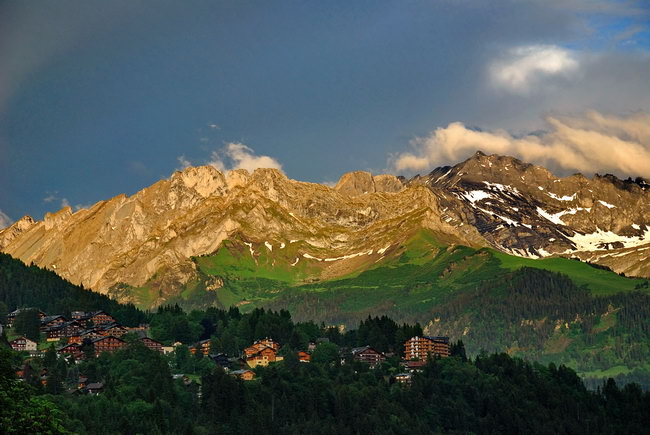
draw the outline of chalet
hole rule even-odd
[[[447,357],[450,355],[449,346],[449,337],[431,337],[427,336],[419,337],[416,336],[411,338],[405,342],[405,360],[413,360],[417,359],[425,361],[431,356]]]
[[[256,354],[265,348],[271,348],[277,352],[280,348],[279,343],[273,341],[272,339],[267,338],[263,340],[259,340],[255,341],[253,345],[243,350],[247,357]]]
[[[98,326],[95,329],[98,333],[104,336],[108,336],[111,335],[117,337],[121,337],[130,331],[128,329],[115,322],[111,322],[109,323],[105,323]]]
[[[40,328],[42,332],[43,331],[48,328],[59,326],[68,321],[64,316],[60,315],[51,315],[53,316],[48,316],[41,318]]]
[[[81,344],[85,339],[92,340],[102,337],[102,335],[94,329],[85,329],[68,337],[68,341],[71,343],[76,343]]]
[[[88,378],[86,376],[80,375],[78,381],[77,389],[83,389],[87,386],[88,382]]]
[[[72,321],[66,322],[62,324],[44,329],[44,331],[47,336],[47,341],[54,341],[58,340],[62,338],[67,338],[76,335],[80,334],[84,329],[80,322],[73,320]]]
[[[384,354],[369,346],[363,346],[365,347],[354,348],[351,352],[353,360],[369,364],[374,367],[375,366],[386,360],[386,358]]]
[[[94,339],[91,343],[94,347],[96,355],[98,355],[103,352],[114,352],[120,349],[126,345],[125,341],[117,337],[111,336],[105,336]]]
[[[231,375],[237,377],[235,378],[241,379],[245,381],[249,381],[254,379],[255,377],[255,373],[251,370],[245,369],[241,369],[243,370],[237,370],[230,372]]]
[[[37,310],[41,319],[43,319],[46,315],[45,313],[35,308],[31,307],[32,308],[22,308],[15,310],[7,315],[6,320],[6,324],[8,327],[12,327],[16,317],[20,312],[24,311],[33,310]]]
[[[259,366],[267,366],[269,363],[283,360],[283,357],[277,355],[277,350],[271,347],[264,347],[263,349],[254,354],[246,356],[247,365],[252,368]]]
[[[72,311],[71,314],[71,318],[75,320],[79,320],[85,318],[86,316],[86,312],[82,311]]]
[[[400,366],[404,367],[408,372],[421,371],[423,370],[427,363],[427,361],[421,360],[407,360],[409,361],[404,361],[400,362]]]
[[[230,368],[231,365],[228,356],[224,353],[219,353],[217,354],[210,354],[209,357],[217,365],[224,368]]]
[[[109,314],[102,310],[99,311],[96,311],[88,313],[83,317],[78,320],[85,322],[88,327],[89,322],[90,323],[95,326],[97,326],[109,323],[116,323],[116,320]]]
[[[81,345],[77,343],[70,343],[58,349],[57,353],[62,356],[70,356],[75,359],[79,359],[84,355],[81,349]]]
[[[23,336],[21,336],[11,341],[10,344],[13,350],[20,351],[26,351],[31,352],[37,350],[37,343]]]
[[[162,347],[162,343],[159,342],[151,338],[147,337],[141,337],[139,340],[148,348],[155,351],[162,353],[163,351]]]
[[[395,381],[401,384],[410,385],[412,381],[412,376],[414,376],[410,373],[399,373],[394,376]]]
[[[208,356],[210,352],[211,346],[211,341],[210,339],[206,339],[200,341],[190,348],[190,353],[194,354],[200,349],[204,356]]]
[[[297,355],[300,362],[310,362],[311,360],[311,354],[305,351],[299,351]]]

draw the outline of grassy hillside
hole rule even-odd
[[[307,249],[298,242],[273,250],[236,239],[228,241],[213,255],[195,258],[197,275],[181,292],[167,301],[198,308],[214,305],[222,307],[237,306],[245,313],[259,307],[290,310],[296,320],[309,320],[353,327],[369,315],[387,315],[398,321],[422,323],[430,334],[442,334],[464,340],[470,352],[506,350],[512,354],[540,360],[566,363],[584,375],[598,377],[614,374],[636,377],[636,381],[650,380],[650,367],[645,363],[650,359],[650,301],[647,280],[628,278],[572,259],[556,258],[537,260],[510,256],[493,250],[443,245],[430,233],[422,231],[411,236],[401,247],[393,247],[378,261],[362,263],[356,271],[335,279],[323,278],[324,263],[300,256]],[[145,286],[134,293],[146,296],[139,301],[143,306],[158,296],[158,288]]]
[[[305,251],[300,242],[288,244],[284,249],[269,250],[263,246],[251,246],[240,240],[227,241],[214,255],[195,258],[199,277],[186,285],[183,291],[172,300],[186,306],[200,307],[211,304],[227,307],[236,305],[245,311],[262,305],[286,306],[298,312],[313,306],[315,300],[324,309],[320,320],[345,323],[353,322],[369,313],[380,313],[388,309],[406,320],[428,321],[434,307],[478,286],[487,281],[505,279],[512,272],[522,268],[535,268],[565,274],[578,286],[585,286],[595,297],[632,291],[643,286],[645,280],[625,278],[614,273],[574,260],[559,258],[536,260],[511,256],[489,249],[476,249],[460,246],[444,246],[430,233],[422,231],[409,238],[400,248],[394,249],[378,262],[362,265],[354,272],[335,279],[324,279],[321,274],[324,263],[302,257],[300,253]],[[156,290],[146,286],[133,292],[139,297],[135,302],[146,307],[154,298]]]

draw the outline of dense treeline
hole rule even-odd
[[[0,342],[0,432],[4,434],[15,434],[38,433],[48,434],[61,433],[67,433],[62,423],[62,412],[48,399],[37,395],[34,389],[17,379],[15,373],[15,366],[16,358],[6,344]]]
[[[650,373],[646,365],[650,357],[650,295],[638,292],[632,292],[603,296],[592,296],[588,290],[577,286],[566,276],[536,269],[525,268],[510,274],[506,280],[487,281],[475,290],[458,296],[436,308],[432,316],[441,320],[432,327],[435,332],[456,337],[463,337],[469,353],[474,355],[481,350],[493,352],[512,349],[531,359],[564,362],[586,372],[597,369],[606,370],[615,366],[623,366],[635,373],[633,379],[650,389]],[[627,376],[621,376],[623,382]]]
[[[255,340],[269,337],[296,350],[306,349],[309,342],[314,342],[318,339],[326,339],[330,342],[342,347],[355,347],[369,345],[380,351],[402,354],[404,342],[410,337],[423,334],[422,327],[418,325],[398,324],[386,316],[368,318],[360,322],[357,328],[342,333],[338,328],[312,322],[303,322],[293,323],[290,312],[283,310],[277,312],[261,308],[255,309],[249,313],[243,314],[236,308],[225,310],[212,307],[204,311],[195,310],[187,313],[177,305],[160,307],[152,317],[151,324],[152,336],[166,344],[171,344],[175,342],[190,343],[205,339],[211,339],[213,352],[224,352],[230,355],[237,355]]]
[[[28,266],[6,254],[0,252],[0,303],[4,304],[3,310],[13,311],[18,308],[29,307],[35,307],[49,314],[61,314],[69,316],[71,310],[104,310],[110,313],[123,324],[130,326],[135,326],[146,320],[146,314],[129,304],[121,304],[103,295],[85,289],[61,278],[53,272],[41,268],[34,265]]]
[[[411,385],[397,384],[392,376],[400,370],[395,358],[374,369],[365,364],[351,361],[341,364],[337,354],[305,364],[288,354],[285,360],[265,368],[257,368],[257,380],[246,382],[233,378],[219,367],[210,366],[197,383],[171,379],[176,368],[174,361],[133,341],[126,349],[69,367],[71,371],[91,372],[105,381],[104,391],[96,396],[58,392],[37,396],[38,389],[16,383],[7,365],[12,361],[7,351],[0,351],[0,380],[21,388],[22,407],[0,407],[0,418],[6,431],[22,432],[18,425],[45,425],[49,433],[73,432],[83,434],[157,433],[192,434],[223,433],[351,434],[465,433],[644,433],[650,422],[650,393],[645,393],[634,383],[621,389],[610,379],[597,392],[587,390],[575,372],[563,366],[532,364],[505,354],[481,354],[472,361],[462,357],[462,346],[457,347],[451,358],[432,360],[421,373],[414,374]]]

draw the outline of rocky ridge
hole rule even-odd
[[[451,222],[461,222],[474,226],[491,246],[510,254],[534,258],[557,256],[576,257],[586,261],[607,266],[617,272],[633,276],[650,276],[650,264],[647,252],[650,247],[650,184],[641,178],[621,180],[612,175],[595,175],[591,180],[578,173],[564,178],[557,178],[545,168],[525,163],[511,157],[484,154],[478,151],[473,157],[455,166],[437,168],[425,177],[417,176],[408,181],[406,185],[425,185],[432,190],[450,194],[463,203],[460,208],[454,200],[448,203],[442,201]]]
[[[0,232],[0,249],[22,260],[50,268],[71,281],[105,293],[118,285],[141,286],[155,278],[161,285],[160,302],[197,275],[193,257],[215,253],[225,240],[238,239],[255,260],[263,253],[291,252],[290,266],[306,261],[318,270],[319,279],[330,279],[366,268],[391,255],[399,255],[402,243],[422,228],[431,231],[444,244],[460,244],[475,247],[489,246],[510,254],[529,257],[568,256],[603,265],[628,275],[650,276],[650,189],[644,180],[621,180],[609,175],[589,179],[579,174],[559,179],[544,168],[524,163],[514,158],[479,153],[452,167],[439,167],[427,175],[408,180],[393,176],[354,172],[343,175],[335,187],[289,180],[281,171],[266,169],[229,171],[226,175],[209,166],[187,168],[129,197],[123,194],[73,213],[69,207],[48,215],[40,223],[27,216]]]
[[[43,221],[20,226],[20,221],[0,233],[0,249],[28,263],[32,262],[51,269],[73,282],[104,292],[117,285],[141,286],[154,276],[165,282],[169,291],[176,291],[195,275],[195,266],[190,257],[213,254],[224,240],[236,237],[248,246],[254,258],[262,250],[281,250],[291,244],[297,254],[293,262],[304,261],[318,264],[322,278],[335,277],[380,260],[402,241],[421,228],[431,230],[447,243],[482,246],[485,242],[475,229],[468,226],[457,228],[442,219],[438,195],[423,186],[403,187],[394,176],[373,177],[366,173],[347,174],[337,188],[290,180],[280,171],[260,168],[251,174],[243,170],[232,171],[225,175],[210,166],[187,168],[129,197],[121,195],[73,213],[69,207],[45,216]],[[370,191],[360,194],[362,188]]]

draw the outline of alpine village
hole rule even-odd
[[[41,385],[46,386],[48,382],[48,369],[43,367],[38,373],[31,364],[34,358],[42,358],[47,351],[54,351],[69,364],[77,364],[84,359],[97,357],[104,352],[115,352],[126,347],[128,343],[140,343],[150,350],[168,355],[185,344],[177,341],[167,347],[149,336],[149,325],[141,324],[135,327],[124,327],[108,313],[100,310],[91,312],[71,311],[70,320],[60,314],[48,315],[36,308],[21,308],[7,314],[5,326],[7,335],[14,336],[16,331],[24,331],[29,318],[38,318],[40,324],[38,338],[30,334],[33,340],[24,335],[17,336],[9,342],[12,349],[26,356],[24,363],[16,373],[17,377],[25,382],[36,374]],[[220,352],[212,352],[213,338],[204,339],[188,346],[189,353],[198,358],[205,357],[234,377],[246,381],[255,379],[255,368],[284,360],[279,352],[282,346],[271,338],[267,337],[255,341],[236,356]],[[392,375],[392,380],[401,383],[410,383],[413,372],[422,370],[428,359],[436,357],[442,358],[450,356],[449,337],[414,336],[403,342],[404,351],[399,360],[399,365],[404,371]],[[359,347],[339,349],[341,365],[348,361],[358,361],[374,368],[385,362],[387,358],[396,356],[393,352],[383,352],[368,345]],[[104,386],[103,381],[89,382],[89,378],[80,373],[78,381],[70,384],[68,392],[82,394],[100,394]],[[302,363],[309,363],[318,343],[330,342],[328,338],[320,337],[314,342],[309,342],[305,350],[297,350],[294,356]],[[181,373],[172,375],[174,379],[182,379],[187,383],[193,382],[189,376]],[[18,328],[14,327],[18,320]]]

